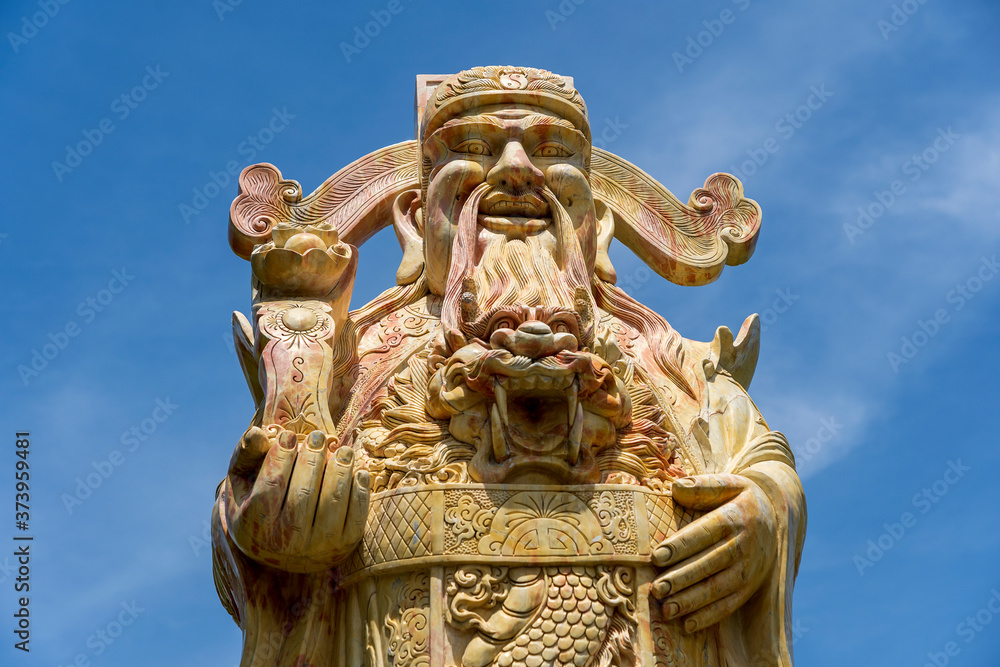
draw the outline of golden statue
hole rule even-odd
[[[378,150],[343,168],[308,197],[269,163],[246,168],[230,212],[229,243],[252,267],[252,318],[234,313],[234,338],[257,412],[235,451],[213,512],[213,565],[220,599],[244,632],[242,667],[460,667],[791,666],[791,592],[805,533],[805,501],[786,437],[770,429],[746,392],[756,365],[760,326],[754,314],[736,336],[721,326],[710,344],[683,339],[665,320],[618,288],[607,250],[616,237],[662,277],[681,285],[703,285],[753,254],[761,213],[730,174],[714,174],[685,204],[631,163],[592,146],[586,107],[571,79],[528,67],[477,67],[452,76],[417,78],[417,139]],[[358,310],[348,310],[359,250],[364,241],[391,223],[404,251],[395,286]]]

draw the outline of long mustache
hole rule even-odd
[[[460,324],[459,304],[464,281],[472,272],[474,265],[478,222],[477,218],[480,200],[492,186],[484,182],[477,186],[470,194],[463,206],[459,218],[457,232],[454,237],[451,255],[451,261],[442,310],[442,323],[446,331],[453,330],[461,331]]]
[[[451,262],[442,309],[442,322],[446,330],[461,331],[461,306],[462,296],[470,280],[473,285],[476,266],[477,238],[479,232],[478,215],[482,204],[489,202],[513,201],[510,193],[494,188],[487,183],[482,183],[472,191],[463,205],[452,247]],[[545,185],[539,190],[532,192],[518,192],[516,202],[537,200],[540,209],[551,213],[557,244],[557,256],[553,258],[557,268],[563,275],[562,283],[569,289],[557,289],[558,292],[569,292],[559,299],[567,302],[546,305],[573,307],[573,299],[584,293],[592,309],[593,303],[590,287],[590,277],[587,273],[573,223],[567,211],[549,187]],[[501,301],[513,285],[490,285],[490,302]],[[519,274],[511,277],[522,279],[515,282],[521,283],[525,277]]]

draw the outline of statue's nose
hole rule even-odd
[[[514,354],[528,357],[534,359],[557,354],[563,350],[576,351],[578,347],[578,342],[572,334],[564,333],[554,334],[551,328],[545,323],[538,321],[528,321],[523,323],[513,332],[509,329],[500,329],[494,332],[490,341],[494,349],[504,348]]]
[[[502,191],[516,191],[526,189],[540,189],[544,184],[544,174],[532,162],[519,141],[510,141],[506,145],[498,161],[487,175],[487,182],[493,187]]]

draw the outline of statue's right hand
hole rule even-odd
[[[320,431],[313,431],[301,446],[297,446],[295,433],[284,431],[271,438],[262,428],[250,427],[233,453],[226,481],[225,508],[230,537],[246,555],[264,564],[294,572],[313,572],[329,568],[348,555],[361,539],[369,507],[369,472],[354,469],[354,451],[348,446],[331,452],[326,445],[326,435]]]

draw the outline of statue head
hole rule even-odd
[[[465,295],[475,294],[475,305],[480,315],[502,306],[556,306],[573,309],[582,291],[588,292],[599,251],[598,236],[600,223],[589,181],[591,154],[590,131],[585,104],[570,80],[540,69],[490,66],[474,68],[446,78],[430,95],[418,129],[421,195],[404,195],[396,207],[398,225],[421,237],[424,269],[430,291],[446,299],[444,320],[458,326],[458,303]],[[610,242],[611,215],[604,220]]]

